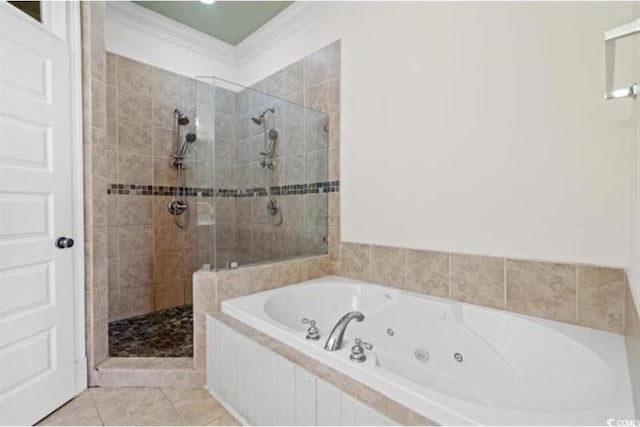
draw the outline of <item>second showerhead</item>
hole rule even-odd
[[[183,126],[187,125],[190,122],[188,117],[182,113],[179,109],[175,109],[174,112],[177,118],[178,125]]]
[[[264,122],[265,115],[268,113],[272,113],[273,114],[275,113],[275,109],[273,108],[268,108],[257,117],[251,117],[251,119],[254,123],[258,125],[262,125]]]

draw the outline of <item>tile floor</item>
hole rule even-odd
[[[160,388],[130,387],[128,388],[90,388],[44,419],[37,425],[86,426],[131,425],[141,426],[154,425],[184,425],[199,426],[210,425],[214,426],[239,425],[235,419],[213,398],[203,389]]]
[[[109,353],[111,357],[193,357],[193,309],[191,304],[167,309],[125,319],[109,322]]]

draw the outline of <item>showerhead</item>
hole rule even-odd
[[[176,109],[175,108],[174,113],[177,117],[177,119],[178,125],[183,126],[189,124],[189,118],[185,115],[178,109]]]
[[[179,157],[183,159],[185,158],[187,151],[189,147],[196,139],[196,134],[190,132],[185,135],[185,140],[182,145],[180,150]]]
[[[264,122],[265,115],[270,112],[270,113],[274,114],[275,113],[275,109],[273,108],[269,108],[267,109],[261,113],[259,117],[251,117],[251,119],[254,123],[258,125],[262,125]]]

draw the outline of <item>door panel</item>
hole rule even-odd
[[[0,3],[0,424],[32,424],[71,398],[74,393],[74,315],[73,248],[61,250],[55,247],[55,238],[59,236],[71,237],[73,222],[72,214],[70,60],[69,49],[65,42],[49,32],[43,25],[15,12],[10,5]]]

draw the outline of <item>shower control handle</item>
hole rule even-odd
[[[355,362],[360,363],[366,361],[365,349],[368,350],[372,350],[373,348],[372,344],[365,342],[358,338],[356,338],[355,343],[351,350],[350,359]]]
[[[302,321],[303,324],[308,324],[310,325],[307,331],[307,334],[306,339],[309,340],[318,340],[320,337],[320,332],[318,328],[316,326],[316,321],[305,318],[303,318]]]
[[[55,246],[61,249],[64,249],[73,247],[74,243],[74,239],[65,237],[61,237],[57,239],[56,238]]]

